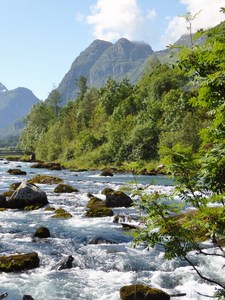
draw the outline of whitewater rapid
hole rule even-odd
[[[186,297],[173,299],[183,299],[187,300],[206,299],[197,293],[214,294],[214,287],[201,281],[193,269],[185,262],[176,259],[169,261],[164,260],[163,250],[159,247],[148,250],[140,247],[132,248],[132,237],[123,230],[121,225],[113,222],[114,217],[96,218],[85,218],[85,207],[88,201],[88,192],[102,198],[101,192],[106,186],[115,189],[130,187],[134,188],[136,184],[132,175],[128,174],[118,174],[109,178],[99,176],[97,172],[70,172],[69,170],[51,171],[44,169],[30,169],[30,163],[18,162],[8,162],[0,160],[0,194],[6,191],[11,183],[30,179],[36,174],[54,175],[63,179],[65,183],[69,184],[78,189],[79,193],[65,194],[57,194],[53,192],[56,185],[38,185],[47,193],[49,205],[55,208],[63,208],[74,216],[69,219],[52,219],[53,212],[42,209],[31,211],[7,210],[0,213],[0,255],[6,255],[18,253],[26,253],[36,251],[40,258],[40,268],[19,273],[1,273],[0,294],[8,292],[7,300],[21,300],[23,295],[27,294],[32,296],[35,300],[60,300],[64,299],[77,300],[120,300],[119,291],[122,286],[132,284],[144,284],[161,289],[170,294],[186,293]],[[145,187],[148,192],[158,191],[169,194],[173,188],[171,179],[161,176],[154,177],[154,182],[150,176],[136,176],[135,180],[140,187]],[[199,260],[193,255],[194,262],[202,272],[209,272],[209,265],[214,265],[210,269],[210,273],[221,268],[222,259],[218,257]],[[52,238],[42,239],[34,241],[32,237],[36,229],[41,226],[49,228]],[[70,255],[74,256],[73,268],[59,271],[56,267],[59,261]],[[125,214],[136,218],[139,214],[136,208],[114,208],[114,214]],[[116,244],[92,244],[88,243],[95,237],[107,238],[113,240]],[[19,168],[27,172],[27,175],[15,176],[6,173],[9,168]]]

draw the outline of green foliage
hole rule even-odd
[[[85,76],[80,76],[78,80],[77,81],[77,85],[79,89],[79,90],[78,94],[80,98],[84,98],[83,97],[87,90],[87,78],[83,77]]]
[[[56,117],[58,117],[60,109],[59,105],[62,101],[60,93],[55,89],[51,91],[46,101],[46,105],[47,103],[51,108],[52,106],[52,108],[54,112]]]
[[[225,185],[225,145],[224,141],[225,133],[224,89],[225,85],[224,76],[225,66],[224,62],[225,22],[207,32],[208,39],[205,45],[181,50],[179,66],[185,73],[189,81],[188,87],[190,96],[183,101],[181,91],[172,91],[168,94],[163,96],[163,104],[169,113],[162,115],[170,130],[163,132],[164,136],[176,129],[180,130],[186,124],[178,120],[180,116],[184,120],[189,115],[180,113],[178,109],[182,108],[193,114],[193,122],[197,116],[204,116],[204,120],[208,126],[202,130],[198,124],[196,132],[201,138],[201,147],[193,150],[196,142],[190,143],[189,147],[185,147],[185,143],[179,144],[174,144],[174,138],[167,147],[161,147],[160,152],[170,173],[175,176],[177,183],[176,195],[180,197],[181,206],[176,205],[174,201],[160,194],[142,195],[138,206],[145,213],[144,222],[146,227],[135,232],[133,240],[137,243],[144,243],[149,247],[153,247],[159,244],[165,248],[165,258],[170,259],[177,257],[186,260],[195,270],[202,279],[223,288],[214,296],[224,298],[225,283],[203,275],[196,267],[188,256],[189,251],[195,250],[198,255],[211,255],[200,246],[200,242],[210,239],[214,246],[216,255],[224,257],[225,227],[225,211],[224,207]],[[188,212],[183,211],[183,205],[196,208]],[[173,99],[177,99],[176,103],[178,111],[173,106]]]
[[[20,145],[25,151],[26,152],[34,152],[36,149],[37,143],[39,140],[48,129],[48,127],[50,123],[54,116],[51,107],[47,105],[47,104],[43,102],[39,102],[39,103],[33,106],[32,109],[31,113],[27,116],[25,120],[26,124],[26,128],[22,135],[20,143]]]

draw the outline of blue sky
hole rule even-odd
[[[154,50],[165,49],[166,45],[173,43],[187,30],[184,18],[178,17],[186,12],[196,13],[200,11],[198,18],[192,23],[195,29],[214,26],[225,18],[219,11],[221,7],[225,7],[225,0],[82,0],[0,0],[0,82],[10,90],[21,86],[31,89],[38,98],[44,100],[53,88],[57,87],[75,59],[95,38],[115,42],[121,37],[125,37],[131,40],[144,41],[150,44]]]

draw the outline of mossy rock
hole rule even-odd
[[[105,203],[107,207],[128,207],[132,206],[133,202],[133,201],[128,195],[121,191],[116,191],[109,189],[105,190],[103,190],[106,197]]]
[[[109,208],[105,206],[101,206],[95,205],[97,206],[91,206],[93,207],[89,208],[85,215],[88,217],[107,217],[112,216],[114,215],[113,211]]]
[[[105,202],[97,197],[91,196],[89,201],[86,206],[87,209],[88,207],[88,210],[85,215],[88,217],[104,217],[113,216],[114,214],[112,210],[106,206]]]
[[[46,211],[53,211],[57,210],[53,207],[49,207],[51,206],[47,207],[43,210]]]
[[[142,285],[128,285],[130,286],[125,286],[120,289],[120,299],[123,300],[166,300],[170,300],[170,296],[166,293],[159,289],[148,287],[150,286]]]
[[[35,163],[31,165],[31,168],[45,168],[51,170],[62,170],[63,168],[59,163],[47,162],[37,162],[39,163]]]
[[[12,183],[9,187],[9,189],[14,191],[19,187],[22,182],[14,182],[16,183]]]
[[[25,206],[24,209],[26,211],[31,211],[40,209],[40,206],[30,205],[32,206]]]
[[[24,254],[20,254],[5,256],[1,256],[0,259],[0,271],[5,272],[14,272],[23,271],[25,270],[37,268],[39,265],[39,258],[37,253],[35,252],[31,252],[33,253]]]
[[[69,185],[60,183],[61,184],[58,184],[56,188],[54,190],[55,193],[68,193],[79,192],[78,189],[75,188]]]
[[[29,180],[28,181],[28,182],[33,184],[37,183],[42,184],[56,184],[61,183],[64,181],[58,177],[54,176],[44,175],[39,175],[39,174],[35,176]]]
[[[22,182],[14,182],[16,183],[12,183],[9,187],[9,190],[4,192],[3,195],[6,197],[11,197],[15,190],[19,187]]]
[[[102,170],[99,176],[107,176],[105,177],[109,176],[112,177],[113,175],[113,170],[111,169],[106,168]]]
[[[2,195],[6,197],[11,197],[14,192],[13,190],[7,190],[9,191],[5,191]]]
[[[47,238],[51,237],[49,229],[46,227],[40,226],[42,227],[37,228],[37,229],[34,234],[34,237],[43,238]]]
[[[6,172],[12,175],[26,175],[27,173],[26,172],[19,169],[10,169]]]
[[[106,206],[103,200],[100,199],[96,197],[91,197],[86,206],[88,208],[96,207],[100,207],[101,206],[106,207]]]
[[[53,217],[54,218],[58,218],[67,219],[72,217],[72,215],[68,212],[61,208],[60,209],[56,209],[54,214]]]
[[[6,208],[0,208],[0,212],[2,212],[8,209]]]
[[[110,194],[116,191],[112,190],[114,189],[108,188],[104,188],[101,192],[101,194],[105,195]]]

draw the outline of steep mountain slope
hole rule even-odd
[[[131,83],[135,82],[139,78],[141,71],[141,66],[145,60],[153,51],[149,45],[144,43],[139,43],[131,42],[124,38],[122,38],[104,52],[97,62],[94,64],[89,73],[89,84],[98,87],[103,86],[109,76],[114,79],[119,80],[125,77],[129,79]]]
[[[80,76],[83,76],[87,78],[87,85],[92,86],[99,87],[103,85],[109,77],[119,80],[126,76],[131,82],[135,82],[139,77],[141,73],[143,63],[149,55],[153,53],[152,49],[148,44],[144,43],[131,42],[124,38],[122,38],[114,44],[100,40],[96,40],[76,58],[67,74],[65,76],[57,89],[61,95],[63,100],[63,105],[70,99],[75,99],[78,91],[76,83]]]
[[[87,78],[89,77],[89,72],[91,68],[96,62],[105,50],[110,47],[112,43],[104,41],[99,40],[95,40],[82,52],[80,54],[75,60],[72,64],[70,69],[66,75],[64,77],[59,85],[57,89],[62,96],[63,101],[62,106],[66,101],[70,99],[74,99],[76,97],[77,93],[77,89],[76,82],[79,78],[81,75]]]

